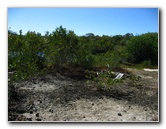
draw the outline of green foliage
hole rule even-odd
[[[152,65],[151,60],[146,60],[143,62],[143,66],[146,67],[151,67]]]
[[[146,60],[150,60],[153,65],[157,65],[158,63],[158,34],[156,33],[147,33],[145,34],[132,37],[127,46],[128,57],[128,61],[132,62],[133,63],[140,63]]]
[[[13,84],[14,82],[18,82],[40,74],[45,74],[50,67],[56,67],[56,69],[63,68],[66,66],[73,67],[83,67],[83,69],[88,69],[85,72],[86,78],[92,80],[95,84],[99,90],[109,90],[114,83],[118,83],[123,80],[113,80],[114,76],[111,74],[111,70],[120,67],[120,64],[128,61],[132,63],[142,63],[141,66],[148,67],[158,64],[158,33],[149,33],[136,36],[133,36],[133,34],[128,33],[124,35],[106,36],[107,35],[100,36],[96,36],[92,33],[88,33],[84,36],[78,36],[72,31],[67,29],[60,26],[51,33],[47,31],[43,37],[40,33],[29,31],[24,35],[22,35],[22,30],[20,30],[18,34],[10,30],[8,32],[8,71],[12,72],[14,73],[8,77],[10,78],[9,85],[9,96],[13,95],[15,96]],[[109,63],[110,74],[104,73],[99,76],[96,76],[96,72],[92,71],[96,68],[105,68]],[[64,88],[64,93],[67,94],[67,85]],[[138,80],[134,76],[131,80]]]
[[[76,50],[73,58],[73,62],[72,62],[74,65],[83,67],[88,68],[92,68],[94,66],[95,62],[93,55],[91,54],[92,44],[87,43],[87,41],[84,37],[80,37],[79,40],[77,48],[77,52]]]
[[[87,75],[86,77],[92,81],[95,82],[95,85],[99,91],[103,90],[104,91],[109,91],[112,85],[116,83],[122,83],[123,81],[123,79],[119,79],[115,80],[114,81],[115,75],[111,73],[111,69],[110,71],[105,71],[107,72],[101,73],[101,74],[97,76],[96,72],[92,71],[88,71],[87,69],[86,73]],[[90,82],[88,79],[87,83],[91,83]]]
[[[23,80],[35,75],[42,74],[50,67],[62,68],[66,65],[73,67],[83,67],[90,70],[96,67],[106,67],[109,63],[110,69],[114,69],[120,67],[120,63],[124,62],[129,61],[133,63],[143,63],[145,66],[156,65],[158,61],[158,37],[157,33],[149,33],[137,36],[133,36],[133,34],[128,33],[124,35],[106,36],[107,35],[100,36],[96,36],[92,33],[88,33],[84,36],[77,36],[73,31],[65,29],[61,26],[57,28],[51,33],[47,31],[43,37],[40,33],[29,31],[24,35],[22,35],[22,30],[20,30],[19,34],[13,32],[9,30],[8,33],[8,71],[15,71],[13,77],[12,76],[13,81]]]
[[[67,63],[71,63],[74,62],[76,55],[76,53],[78,49],[78,38],[74,33],[73,31],[68,31],[64,28],[61,25],[60,27],[56,29],[56,30],[52,32],[51,36],[47,36],[48,48],[45,52],[46,53],[46,57],[52,62],[52,65],[55,65],[57,67],[63,67],[63,65]]]
[[[8,41],[9,47],[8,51],[8,55],[9,71],[15,71],[15,72],[11,81],[17,81],[26,79],[31,76],[36,74],[38,70],[41,65],[41,63],[45,63],[44,62],[41,62],[41,58],[40,60],[37,54],[42,50],[41,46],[42,46],[43,41],[40,34],[38,32],[37,34],[34,32],[26,32],[28,33],[24,36],[23,37],[22,32],[21,30],[19,35],[18,35],[9,31]]]

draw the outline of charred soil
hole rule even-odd
[[[46,76],[42,77],[34,77],[29,80],[13,84],[13,88],[15,88],[15,92],[13,96],[9,98],[8,105],[8,121],[63,121],[82,122],[86,121],[97,122],[105,121],[103,122],[124,121],[130,122],[133,121],[159,121],[158,106],[158,87],[158,71],[147,71],[128,68],[124,70],[118,72],[123,72],[124,74],[123,80],[114,84],[110,86],[110,89],[106,91],[98,89],[95,85],[95,83],[87,83],[88,79],[84,78],[85,71],[82,69],[62,69],[58,71],[52,69]]]

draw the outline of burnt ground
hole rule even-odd
[[[75,72],[71,72],[74,70],[61,70],[57,72],[53,70],[43,77],[34,77],[29,80],[18,83],[13,84],[13,87],[16,89],[13,97],[9,98],[8,105],[8,120],[11,121],[61,121],[84,122],[114,122],[112,121],[140,122],[159,121],[158,106],[158,71],[148,71],[126,68],[125,70],[119,71],[125,73],[125,74],[122,80],[110,86],[110,89],[106,91],[97,88],[95,82],[86,83],[88,80],[83,77],[85,71],[79,70],[75,70]]]

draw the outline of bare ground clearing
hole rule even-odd
[[[125,69],[129,72],[125,73],[124,80],[111,86],[110,90],[106,92],[98,90],[95,85],[91,84],[87,84],[87,80],[83,79],[74,79],[55,72],[50,73],[43,77],[34,78],[30,80],[14,84],[16,90],[18,100],[10,99],[8,103],[8,121],[61,121],[84,122],[88,121],[93,122],[105,122],[124,121],[128,122],[139,121],[139,122],[144,121],[146,122],[151,121],[159,121],[158,106],[158,71],[149,71],[133,69],[129,69]]]

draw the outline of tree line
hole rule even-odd
[[[24,36],[21,29],[18,34],[8,29],[8,71],[15,71],[13,79],[16,80],[25,79],[29,77],[37,74],[46,70],[51,67],[57,68],[62,68],[66,66],[73,67],[81,67],[86,69],[90,69],[96,67],[100,67],[104,66],[108,64],[112,68],[119,67],[121,63],[127,62],[136,64],[143,63],[150,65],[158,65],[158,32],[150,32],[143,34],[134,36],[131,32],[124,35],[119,35],[111,36],[105,35],[101,36],[95,35],[92,33],[88,33],[83,36],[79,36],[75,34],[73,30],[68,30],[60,26],[51,33],[47,31],[44,36],[34,31],[28,31]]]

